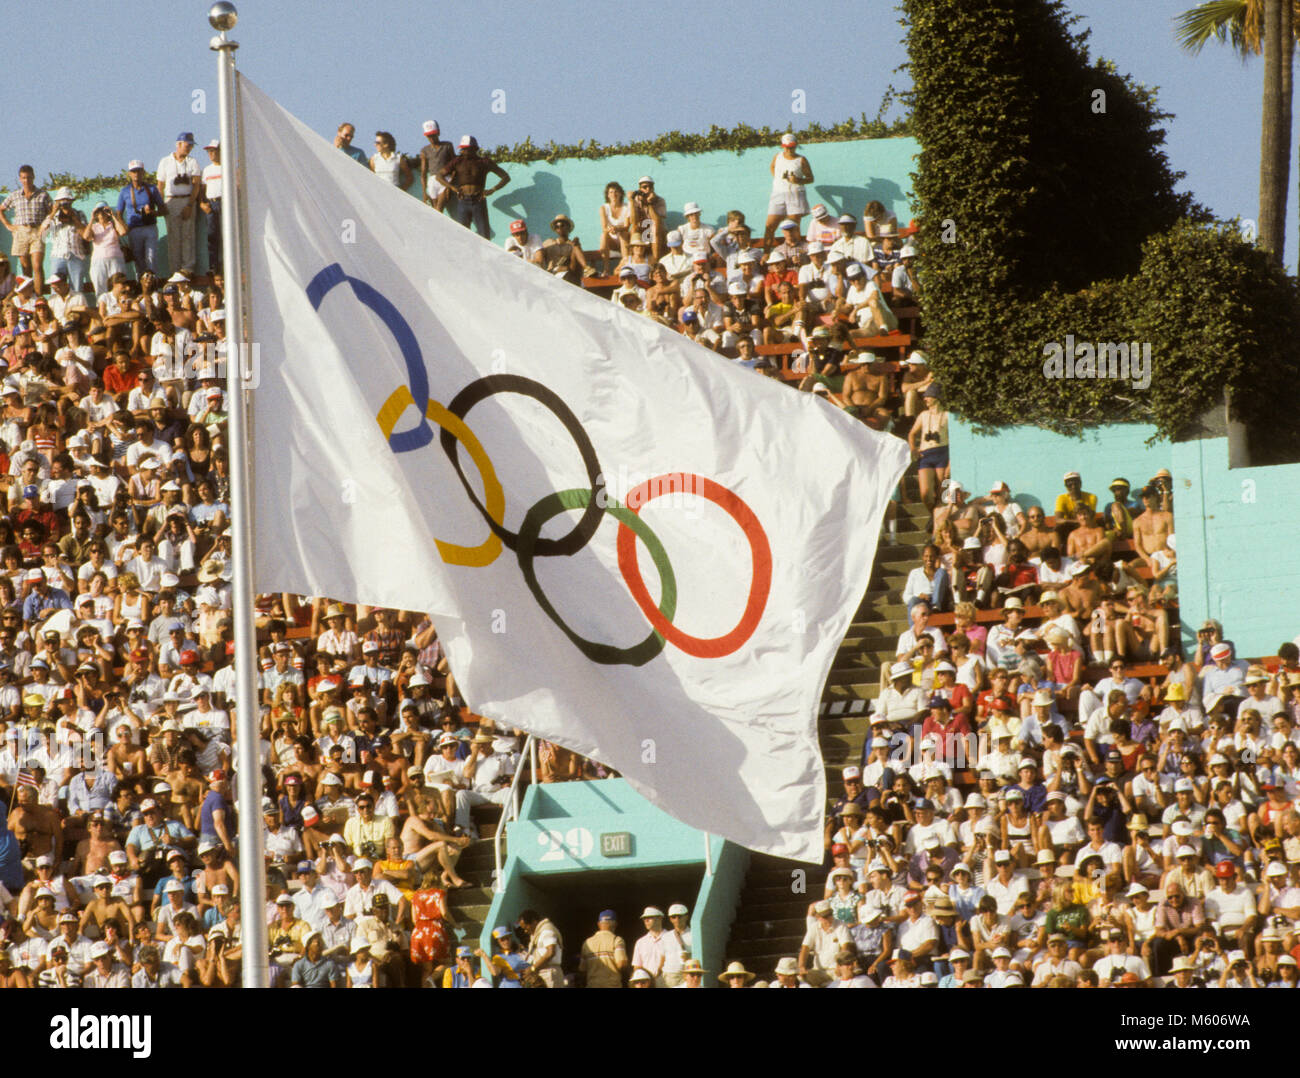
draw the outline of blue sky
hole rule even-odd
[[[770,0],[749,0],[739,7],[660,0],[654,4],[486,1],[464,6],[388,0],[362,5],[326,0],[240,0],[239,64],[246,75],[322,134],[331,134],[343,118],[357,124],[357,144],[368,149],[377,128],[391,130],[404,151],[419,149],[421,121],[436,117],[448,138],[473,132],[486,147],[530,137],[536,142],[615,141],[738,123],[833,122],[865,112],[873,117],[888,84],[907,85],[899,13],[881,0],[822,0],[812,17],[792,17],[797,8]],[[181,129],[193,129],[201,142],[217,133],[215,68],[205,4],[132,2],[129,31],[120,7],[46,0],[33,26],[60,60],[38,64],[37,90],[11,96],[0,153],[0,182],[13,187],[19,163],[31,161],[40,179],[53,170],[88,175],[117,170],[137,155],[153,166]],[[1174,114],[1167,148],[1188,189],[1221,216],[1256,217],[1262,65],[1257,58],[1243,65],[1226,47],[1211,45],[1197,58],[1180,51],[1173,40],[1173,20],[1192,0],[1076,0],[1070,7],[1092,31],[1092,49],[1159,92],[1162,106]],[[1288,217],[1288,264],[1294,267],[1298,221]],[[792,92],[805,91],[807,114],[791,117]],[[1300,179],[1293,158],[1292,189]]]

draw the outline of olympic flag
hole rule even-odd
[[[867,584],[883,509],[909,458],[903,442],[865,427],[825,402],[769,382],[663,327],[524,263],[361,168],[241,77],[252,339],[260,345],[261,382],[253,393],[256,587],[429,612],[470,708],[608,764],[669,814],[754,849],[820,861],[825,786],[816,728],[819,697],[832,660]]]

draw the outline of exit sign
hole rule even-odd
[[[614,833],[601,834],[600,839],[602,856],[607,857],[631,856],[632,852],[632,837],[630,832],[618,832]]]

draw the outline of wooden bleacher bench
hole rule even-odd
[[[1126,665],[1124,672],[1125,677],[1147,680],[1164,677],[1168,672],[1167,666],[1157,662],[1142,662]],[[1104,666],[1093,666],[1086,668],[1084,675],[1085,680],[1096,681],[1108,676],[1108,669]]]
[[[1004,619],[1002,609],[993,608],[984,610],[976,610],[976,624],[982,624],[1001,623]],[[955,613],[948,612],[930,615],[930,627],[949,628],[955,626]],[[1045,616],[1045,610],[1039,605],[1027,605],[1024,609],[1024,619],[1026,628],[1034,627],[1026,624],[1031,621],[1036,621]]]

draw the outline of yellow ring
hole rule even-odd
[[[449,411],[439,402],[429,399],[426,410],[427,418],[447,431],[464,445],[479,471],[484,483],[485,507],[491,519],[501,526],[504,516],[504,493],[490,459],[477,438],[460,417]],[[492,563],[501,553],[502,543],[498,535],[490,533],[487,539],[475,548],[434,540],[445,563],[472,567],[483,567]],[[390,439],[397,421],[406,408],[415,403],[408,386],[403,385],[393,392],[378,413],[377,419],[386,440]]]

